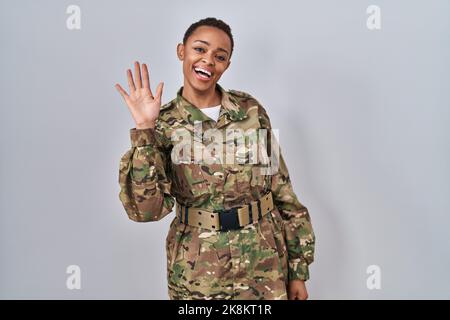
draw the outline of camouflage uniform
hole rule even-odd
[[[272,190],[275,208],[257,223],[251,224],[239,230],[223,231],[212,231],[179,223],[177,216],[173,218],[166,240],[168,293],[171,299],[287,299],[287,285],[289,280],[298,279],[309,280],[308,265],[313,262],[315,238],[307,208],[299,202],[293,190],[286,165],[280,152],[278,173],[271,175],[261,175],[256,172],[257,164],[206,164],[188,163],[174,164],[171,160],[172,141],[171,134],[176,128],[185,128],[193,132],[194,121],[202,121],[203,130],[211,128],[241,128],[245,130],[251,128],[271,128],[270,120],[265,110],[257,100],[247,93],[233,90],[226,91],[217,83],[217,88],[222,94],[221,109],[217,122],[211,119],[182,96],[182,87],[178,90],[176,98],[162,106],[155,129],[130,129],[132,147],[121,158],[119,175],[120,199],[130,219],[138,222],[157,221],[172,212],[176,198],[179,203],[209,210],[227,209],[247,203],[260,197],[268,190]]]

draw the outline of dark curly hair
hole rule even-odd
[[[230,27],[228,24],[221,20],[213,17],[208,17],[203,19],[202,19],[190,25],[188,29],[186,31],[183,38],[183,44],[185,45],[187,40],[189,37],[198,27],[203,26],[208,26],[215,27],[223,31],[227,34],[230,39],[231,43],[231,46],[230,59],[232,54],[234,46],[234,42]]]

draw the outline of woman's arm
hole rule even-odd
[[[132,128],[130,132],[132,148],[123,155],[120,162],[119,177],[120,190],[119,197],[130,219],[139,222],[157,221],[161,219],[171,212],[174,205],[174,198],[171,194],[171,182],[168,162],[170,157],[164,149],[161,136],[157,130],[152,128],[144,129],[136,129]]]
[[[285,223],[285,239],[288,253],[289,271],[289,281],[300,280],[305,281],[309,279],[309,266],[314,260],[315,237],[308,209],[299,201],[293,189],[288,170],[280,149],[279,149],[279,162],[278,171],[272,176],[271,188],[274,198],[274,203],[279,210]],[[272,129],[269,117],[265,109],[258,103],[260,110],[260,121],[263,128]],[[270,144],[274,144],[275,148],[279,147],[278,143],[274,136],[268,132],[268,140],[267,147],[269,151],[273,148]]]
[[[158,120],[161,104],[163,83],[159,83],[154,97],[150,87],[149,75],[146,64],[142,65],[142,79],[140,65],[136,60],[135,65],[135,79],[133,80],[132,72],[128,69],[127,74],[129,89],[129,94],[117,83],[116,88],[123,97],[136,124],[136,128],[130,129],[131,148],[121,157],[119,173],[119,183],[121,188],[119,197],[130,219],[138,222],[157,221],[170,213],[174,204],[174,199],[171,195],[171,182],[167,164],[170,159],[167,153],[167,143],[165,143],[163,131]]]

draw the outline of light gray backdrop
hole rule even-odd
[[[450,1],[260,1],[8,1],[2,0],[0,5],[1,65],[1,150],[0,298],[76,299],[109,298],[167,299],[164,240],[173,214],[159,222],[138,224],[128,219],[119,200],[118,170],[120,158],[130,146],[129,131],[134,125],[128,110],[114,86],[117,81],[126,87],[125,71],[136,60],[148,63],[153,87],[165,80],[164,103],[173,99],[183,80],[181,65],[176,56],[176,46],[191,23],[208,16],[220,18],[230,24],[235,38],[235,50],[230,68],[219,82],[226,88],[246,91],[255,96],[268,110],[274,127],[280,129],[281,144],[298,197],[310,210],[317,238],[316,257],[308,284],[311,299],[450,298],[450,199],[449,140]],[[66,289],[66,267],[77,264],[81,269],[81,290]],[[66,26],[68,5],[78,5],[81,9],[81,30],[69,30]],[[381,9],[381,30],[369,30],[366,26],[368,5],[378,5]],[[378,265],[381,271],[381,289],[369,290],[366,284],[369,265]]]

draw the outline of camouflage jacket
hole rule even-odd
[[[161,106],[160,114],[154,129],[130,129],[131,147],[121,158],[119,176],[120,192],[119,196],[129,218],[137,222],[158,221],[173,211],[176,199],[179,203],[209,210],[225,209],[255,200],[263,195],[268,190],[272,190],[275,207],[280,211],[284,224],[284,233],[288,254],[289,279],[309,279],[308,265],[313,262],[315,238],[307,208],[299,202],[291,184],[287,167],[280,151],[278,172],[271,175],[260,175],[256,170],[258,165],[248,163],[231,165],[216,163],[210,164],[184,163],[174,164],[170,155],[174,145],[171,137],[174,130],[182,128],[193,132],[195,122],[200,120],[204,131],[211,128],[222,129],[226,128],[257,129],[262,128],[271,129],[271,124],[267,112],[257,100],[247,93],[233,90],[226,91],[218,84],[216,85],[222,94],[221,108],[217,122],[211,119],[182,96],[182,87],[178,90],[176,98]]]

